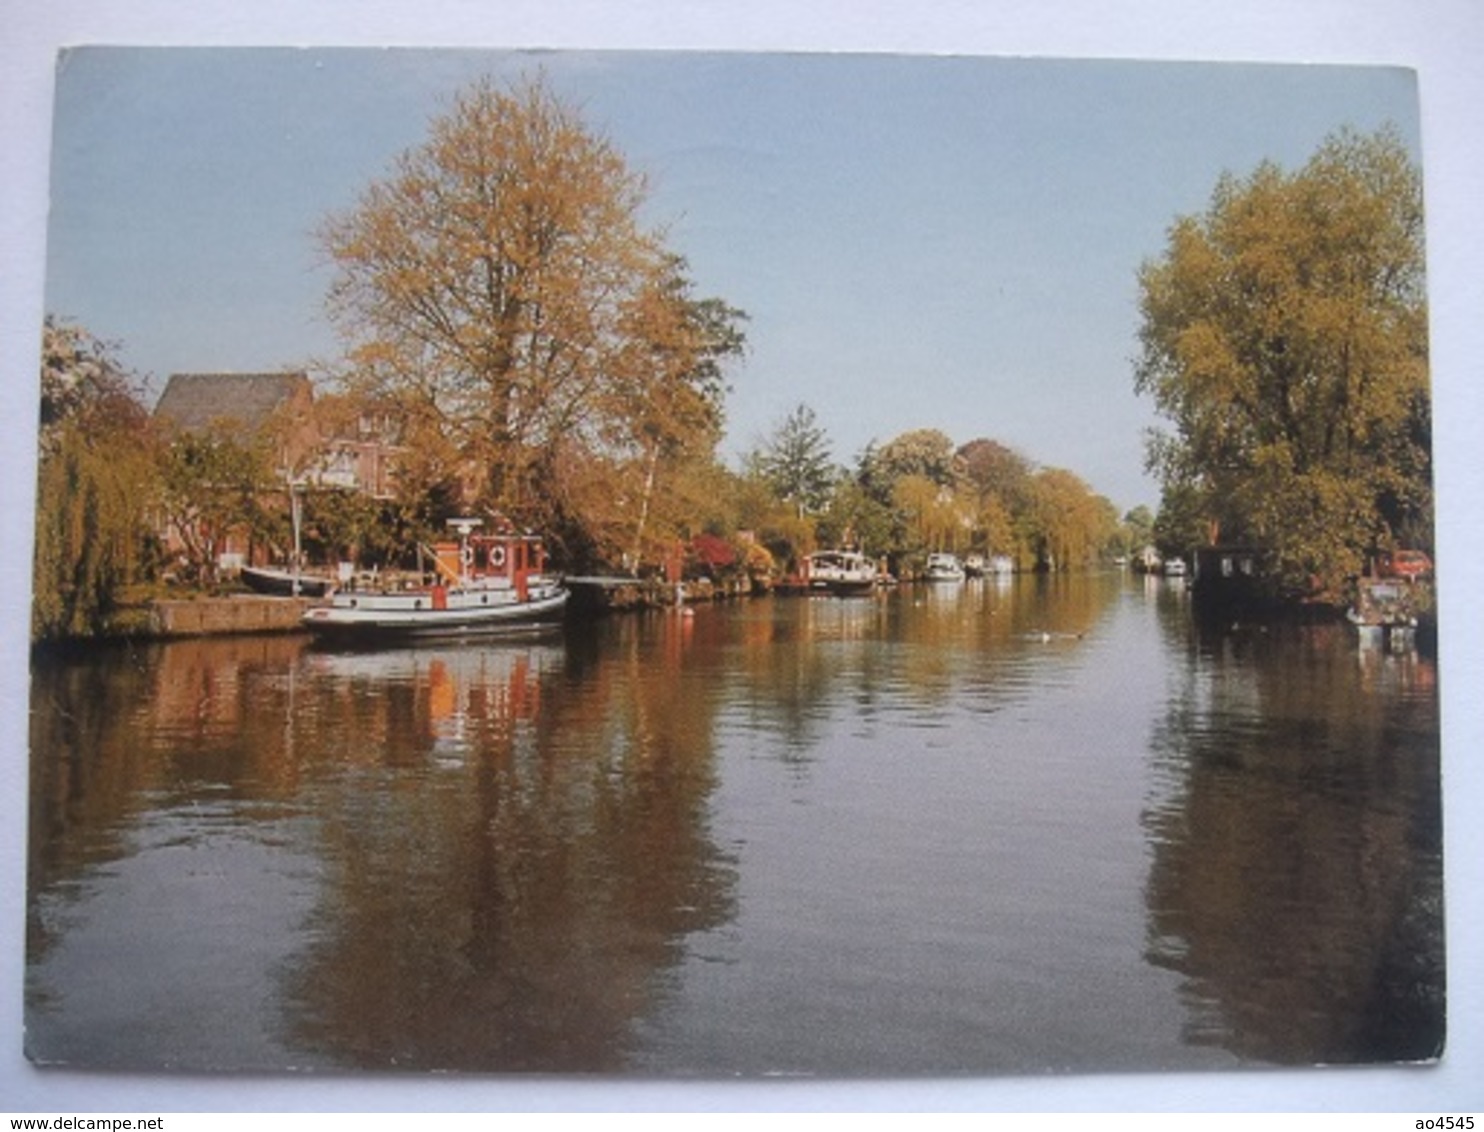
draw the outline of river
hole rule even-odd
[[[1442,1049],[1444,1016],[1438,696],[1431,656],[1362,646],[1347,625],[1198,627],[1183,583],[1112,574],[904,587],[876,598],[769,598],[610,618],[504,642],[338,654],[288,635],[111,647],[34,662],[26,1004],[27,1053],[41,1063],[117,1069],[572,1071],[660,1076],[893,1076],[1200,1069],[1428,1060]]]

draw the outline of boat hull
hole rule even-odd
[[[867,578],[835,579],[820,583],[820,587],[836,597],[869,595],[875,592],[879,581],[874,577]]]
[[[240,573],[242,582],[255,592],[273,596],[324,597],[333,587],[333,582],[324,576],[303,574],[296,576],[290,571],[244,566]]]
[[[305,627],[319,638],[344,642],[396,642],[505,635],[538,627],[561,620],[570,594],[565,588],[557,588],[523,600],[484,605],[459,600],[483,595],[453,594],[447,608],[433,608],[429,600],[397,594],[396,600],[350,599],[309,610],[302,619]]]

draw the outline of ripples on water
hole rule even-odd
[[[27,1045],[34,1058],[94,1066],[208,1068],[330,1067],[688,1073],[976,1073],[1213,1067],[1431,1057],[1442,1035],[1436,688],[1429,658],[1362,651],[1339,629],[1198,633],[1181,588],[1109,577],[907,588],[877,599],[767,599],[673,614],[614,617],[589,628],[505,643],[337,655],[288,638],[188,642],[36,667]]]

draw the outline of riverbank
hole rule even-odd
[[[695,579],[676,584],[657,579],[632,579],[620,577],[578,576],[564,580],[572,595],[569,608],[572,612],[591,615],[622,611],[664,608],[689,603],[703,603],[747,597],[757,592],[751,582],[744,578],[730,581],[714,581],[710,579]]]
[[[302,615],[316,603],[312,599],[244,594],[221,597],[209,597],[157,601],[150,604],[144,636],[165,639],[182,637],[302,631]]]
[[[63,648],[87,640],[168,640],[180,638],[303,632],[302,615],[319,600],[239,592],[152,599],[119,609],[102,631],[91,637],[36,643]],[[651,610],[745,598],[762,592],[746,578],[717,581],[699,578],[676,585],[657,578],[634,579],[617,576],[579,576],[566,579],[571,595],[568,611],[570,617],[595,618],[609,613]],[[1275,603],[1260,606],[1250,603],[1218,604],[1215,610],[1203,603],[1196,610],[1202,621],[1278,622],[1343,620],[1343,607]],[[1429,607],[1418,621],[1419,640],[1436,640],[1436,619]],[[798,592],[781,583],[774,592]]]
[[[183,638],[304,632],[302,615],[318,603],[318,599],[283,597],[244,592],[149,600],[120,609],[100,632],[90,637],[38,642],[49,647],[66,647],[87,640],[170,640]],[[593,578],[568,579],[572,596],[569,610],[578,617],[593,617],[615,612],[665,608],[687,603],[703,603],[749,596],[752,591],[746,580],[737,583],[694,580],[675,586],[659,579]]]

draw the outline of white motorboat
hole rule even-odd
[[[928,556],[925,571],[926,580],[950,582],[963,581],[966,575],[963,565],[955,554],[943,552],[935,552]]]
[[[846,550],[819,551],[806,559],[807,579],[811,589],[825,590],[838,595],[845,595],[871,592],[879,582],[879,573],[875,562],[859,552]]]

